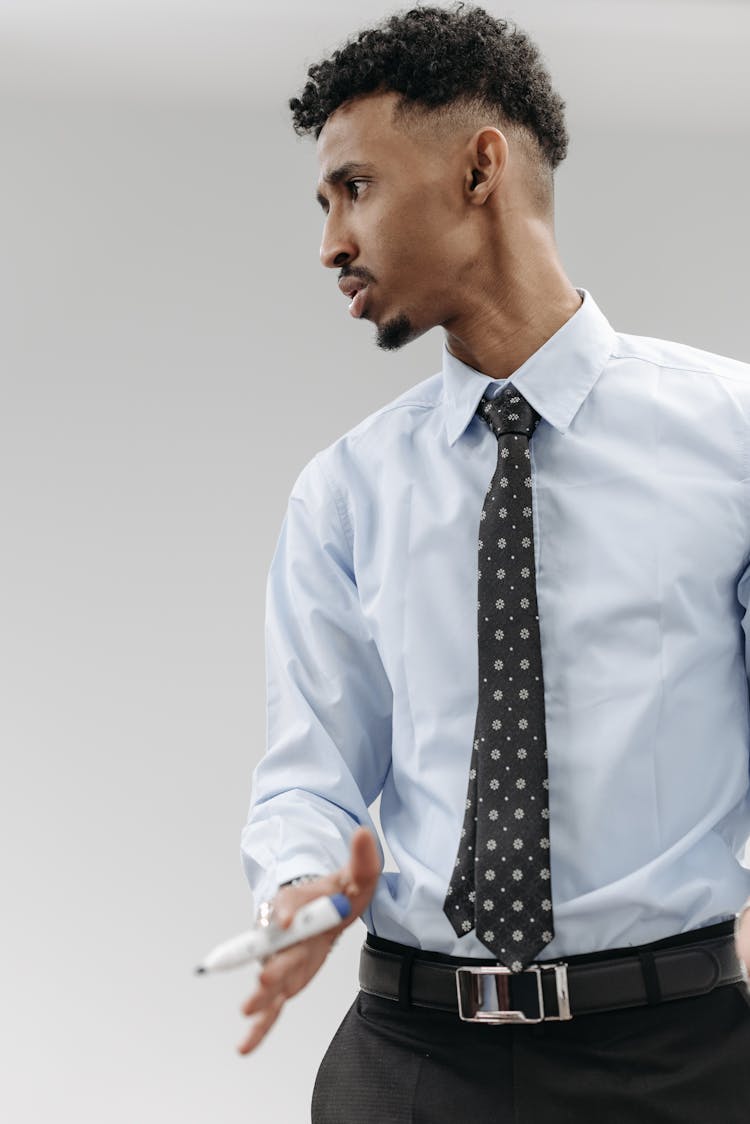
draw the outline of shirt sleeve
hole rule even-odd
[[[747,679],[750,685],[750,612],[748,608],[750,604],[750,564],[743,569],[737,587],[737,598],[743,610],[741,621],[741,627],[744,634],[743,643],[745,670]],[[737,932],[741,918],[750,907],[750,898],[748,898],[736,913],[735,937]],[[743,862],[747,862],[750,857],[750,842],[746,842]],[[747,982],[746,971],[743,967],[743,977]]]
[[[392,690],[361,608],[343,510],[333,493],[318,453],[302,470],[293,487],[267,578],[265,631],[267,743],[265,753],[254,772],[248,817],[241,836],[241,860],[256,903],[271,898],[280,884],[304,873],[332,873],[349,859],[349,840],[359,824],[369,827],[378,842],[382,863],[383,855],[375,826],[367,810],[381,791],[391,760]]]
[[[745,675],[748,684],[749,698],[748,706],[750,706],[750,563],[747,563],[741,571],[736,590],[739,604],[742,610],[740,621],[742,633],[741,640],[744,658]],[[750,862],[750,839],[745,838],[744,844],[745,848],[744,856],[741,860],[745,866]],[[748,746],[748,769],[750,773],[750,746]],[[750,908],[750,897],[741,909]],[[746,820],[743,816],[742,825],[746,825]],[[737,853],[739,854],[742,848],[738,846]]]

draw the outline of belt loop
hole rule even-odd
[[[410,995],[412,970],[413,962],[418,950],[415,948],[410,948],[402,953],[399,975],[399,994],[398,999],[399,1007],[405,1009],[410,1009],[412,1005]]]
[[[662,999],[662,995],[657,971],[652,951],[645,949],[639,949],[638,952],[644,982],[647,1001],[648,1005],[654,1005],[660,1003]]]

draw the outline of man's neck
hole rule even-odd
[[[444,325],[446,345],[450,353],[467,365],[494,379],[504,379],[511,375],[576,313],[582,304],[582,297],[566,277],[550,278],[552,283],[526,292],[515,291],[511,299],[500,297],[492,304],[482,300],[461,324],[452,324],[450,329]]]

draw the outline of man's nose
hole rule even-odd
[[[338,268],[353,261],[357,257],[358,249],[351,235],[338,225],[327,222],[324,230],[322,242],[320,248],[320,259],[323,266],[330,268]]]

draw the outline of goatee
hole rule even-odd
[[[410,341],[414,336],[414,330],[408,315],[401,313],[378,328],[376,343],[379,348],[386,350],[396,350]]]

